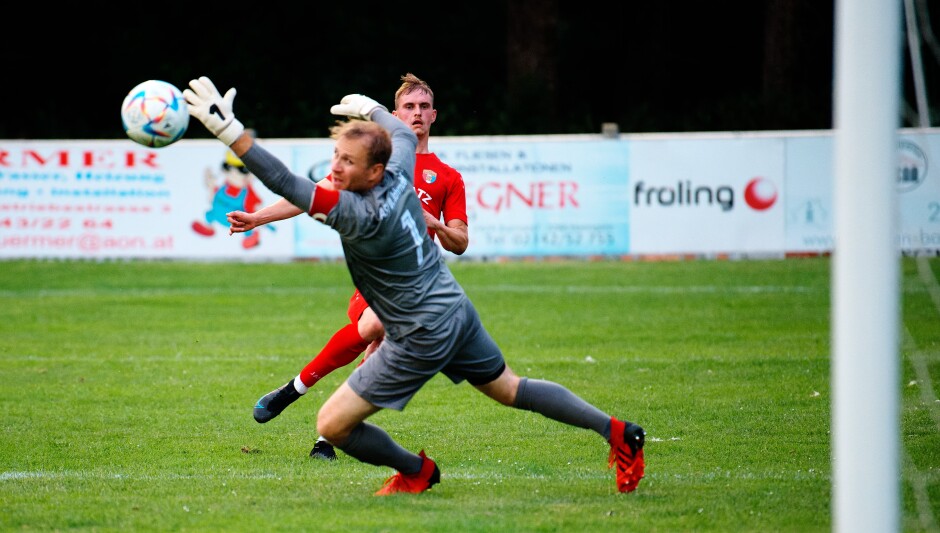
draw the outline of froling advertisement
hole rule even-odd
[[[781,252],[784,248],[784,140],[776,138],[729,137],[641,140],[630,143],[630,202],[631,254],[662,254],[675,253],[706,254],[720,253],[737,254]]]

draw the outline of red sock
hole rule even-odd
[[[336,332],[316,357],[305,366],[299,375],[301,380],[307,387],[311,387],[318,381],[333,371],[354,361],[368,346],[370,342],[365,340],[359,335],[357,324],[351,323]]]

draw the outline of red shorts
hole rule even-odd
[[[353,324],[358,323],[359,319],[364,311],[369,307],[369,305],[361,294],[357,289],[352,296],[347,310],[347,315]]]

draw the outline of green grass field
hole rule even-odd
[[[338,263],[233,263],[0,261],[0,529],[7,531],[549,531],[829,531],[831,527],[830,258],[740,261],[455,263],[451,266],[518,374],[557,381],[607,412],[645,426],[647,474],[636,493],[618,494],[606,462],[609,447],[599,435],[498,405],[466,384],[456,385],[439,375],[401,412],[381,412],[372,418],[407,448],[426,451],[442,468],[442,482],[426,494],[373,497],[392,470],[359,463],[342,453],[332,464],[311,459],[317,409],[354,367],[337,370],[271,423],[257,424],[250,413],[256,399],[295,375],[345,321],[345,310],[352,288],[345,266]],[[940,259],[903,259],[900,370],[903,531],[938,531],[940,517],[940,361]]]

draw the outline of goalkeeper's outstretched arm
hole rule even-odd
[[[310,212],[315,184],[307,178],[295,175],[274,156],[256,144],[251,135],[246,135],[244,125],[234,117],[233,107],[236,90],[231,87],[223,97],[208,77],[204,76],[190,81],[189,87],[183,91],[191,115],[197,118],[214,135],[231,149],[254,175],[271,190],[305,212]]]

